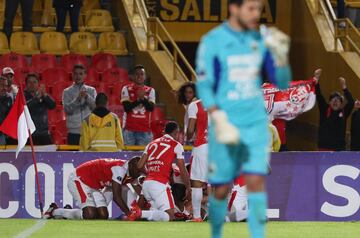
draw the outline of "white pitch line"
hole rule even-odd
[[[40,219],[42,220],[38,220],[35,225],[34,225],[18,234],[13,237],[14,238],[27,238],[31,236],[34,233],[44,227],[47,221],[48,220],[46,220]]]

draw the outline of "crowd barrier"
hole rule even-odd
[[[285,221],[360,221],[360,153],[344,152],[335,153],[327,152],[289,152],[287,153],[273,153],[271,162],[272,172],[267,179],[267,188],[269,195],[269,207],[268,214],[270,219]],[[0,218],[31,218],[40,216],[37,200],[34,171],[30,152],[21,153],[16,160],[13,152],[0,152]],[[37,152],[38,167],[40,174],[43,194],[46,208],[50,203],[55,201],[61,206],[68,204],[73,205],[73,200],[66,186],[68,174],[78,165],[89,160],[99,158],[112,158],[127,159],[140,154],[139,150],[130,152],[108,153],[68,152]],[[121,213],[115,204],[110,204],[109,209],[112,217],[116,217]],[[189,159],[190,153],[186,151],[186,158]]]

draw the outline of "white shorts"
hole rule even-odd
[[[75,201],[77,206],[78,206],[82,209],[86,207],[106,207],[109,205],[113,198],[112,190],[109,188],[104,188],[102,191],[91,188],[85,184],[76,176],[75,172],[74,172],[69,175],[67,186],[68,188]]]
[[[159,210],[162,211],[166,211],[170,209],[174,209],[174,200],[171,192],[171,188],[168,184],[164,184],[153,180],[148,180],[144,182],[142,192],[145,198],[151,205],[151,209]]]
[[[208,161],[208,144],[204,144],[197,147],[194,147],[192,151],[191,169],[190,174],[190,179],[203,182],[207,182]]]
[[[248,198],[247,193],[246,186],[239,187],[241,186],[237,185],[235,186],[234,186],[231,192],[231,195],[229,200],[228,207],[229,212],[231,212],[243,210],[247,210],[248,208]]]

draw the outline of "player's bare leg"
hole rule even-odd
[[[201,181],[195,180],[191,180],[192,194],[192,199],[193,217],[193,221],[202,221],[201,214],[201,207],[203,196],[203,189],[204,183]]]
[[[96,219],[98,218],[98,214],[97,209],[96,207],[86,207],[82,209],[83,212],[82,217],[83,215],[83,219]]]
[[[267,206],[267,197],[265,191],[265,177],[257,175],[246,175],[245,177],[247,185],[249,205],[248,224],[251,235],[251,237],[256,238],[261,238],[265,237],[266,210]]]
[[[98,208],[97,209],[97,215],[98,215],[97,219],[106,220],[109,218],[109,215],[107,207],[100,207]]]

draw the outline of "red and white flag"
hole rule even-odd
[[[301,114],[313,108],[316,103],[315,84],[314,78],[309,80],[295,81],[291,82],[290,87],[287,89],[282,91],[278,89],[272,84],[264,84],[263,89],[267,112],[272,119],[283,119],[288,121],[292,120]]]
[[[25,145],[29,137],[29,130],[32,135],[36,129],[34,124],[31,118],[27,105],[26,106],[24,95],[21,87],[17,95],[14,103],[8,115],[3,122],[0,127],[0,131],[1,131],[11,137],[18,140],[18,146],[16,152],[16,158]]]

